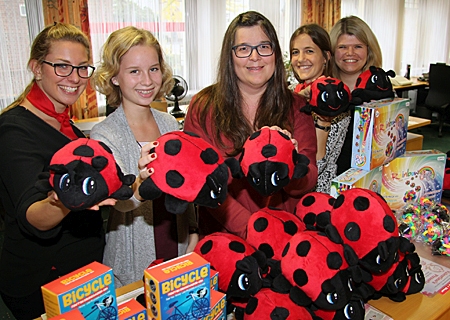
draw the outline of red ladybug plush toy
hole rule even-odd
[[[298,154],[290,138],[282,132],[264,126],[263,128],[253,133],[244,144],[240,159],[228,158],[226,161],[229,166],[234,177],[239,178],[246,177],[250,185],[258,191],[261,195],[267,196],[278,191],[287,185],[291,179],[298,179],[306,175],[308,171],[309,159],[304,155]]]
[[[381,68],[373,66],[370,66],[369,69],[361,73],[358,78],[356,82],[354,90],[352,92],[352,97],[354,98],[361,99],[361,102],[369,102],[372,100],[377,100],[389,98],[394,98],[395,94],[393,90],[392,84],[389,77],[395,77],[395,73],[392,69],[386,72]]]
[[[227,193],[227,185],[229,173],[223,158],[215,148],[197,135],[187,132],[177,131],[164,134],[158,138],[159,144],[149,152],[157,154],[157,158],[148,164],[148,168],[154,168],[154,173],[142,183],[139,189],[140,194],[144,199],[153,200],[161,196],[163,192],[166,193],[165,200],[165,207],[170,213],[179,214],[185,212],[189,203],[193,203],[208,207],[217,207],[225,200]]]
[[[120,199],[122,200],[130,198],[134,192],[129,186],[133,184],[135,180],[135,175],[124,175],[117,164],[110,148],[102,142],[96,140],[85,138],[79,138],[68,143],[54,154],[50,162],[49,169],[49,173],[43,173],[35,186],[41,191],[45,193],[53,189],[56,193],[60,201],[69,209],[73,211],[83,210],[92,206],[108,198]]]
[[[321,77],[316,80],[311,84],[310,101],[301,110],[302,112],[309,113],[313,112],[319,115],[334,117],[344,112],[348,109],[350,103],[351,97],[350,89],[340,79]]]

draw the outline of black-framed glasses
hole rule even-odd
[[[74,66],[69,64],[61,63],[54,63],[43,60],[43,63],[45,63],[53,67],[56,75],[62,77],[67,77],[71,75],[74,69],[76,69],[79,77],[84,79],[89,78],[92,76],[95,69],[95,67],[88,65],[78,66]]]
[[[233,46],[232,49],[237,57],[240,58],[245,58],[250,56],[255,49],[260,56],[271,56],[273,53],[273,47],[271,43],[264,43],[255,46],[245,45],[241,45]]]

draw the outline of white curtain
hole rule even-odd
[[[8,11],[8,14],[1,14],[0,19],[0,111],[6,107],[16,99],[22,92],[25,87],[32,79],[32,75],[27,68],[31,43],[34,37],[43,27],[42,1],[30,0],[25,1],[21,0],[0,0],[1,7]]]
[[[430,63],[441,62],[450,63],[450,1],[445,0],[342,0],[341,7],[341,17],[356,15],[366,21],[376,35],[381,47],[383,55],[383,67],[386,71],[391,69],[402,76],[406,71],[406,65],[411,64],[411,76],[419,76],[428,71]]]
[[[94,61],[98,62],[100,58],[100,48],[111,32],[128,25],[145,28],[153,32],[160,42],[165,53],[165,57],[175,74],[185,78],[189,87],[189,92],[182,102],[186,103],[199,90],[213,83],[216,79],[217,67],[224,34],[230,22],[240,13],[250,10],[259,11],[270,19],[277,31],[283,51],[288,51],[290,34],[299,26],[299,19],[300,15],[298,1],[292,0],[269,0],[265,1],[255,0],[176,0],[172,1],[160,0],[135,0],[128,2],[117,0],[91,0],[89,4],[89,15]],[[99,112],[101,113],[105,103],[104,98],[98,94]],[[170,24],[174,28],[167,28]]]

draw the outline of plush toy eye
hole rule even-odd
[[[328,303],[332,305],[336,303],[338,299],[338,294],[335,292],[331,293],[329,293],[327,294],[327,298],[326,298]]]
[[[345,319],[352,319],[355,314],[355,310],[352,304],[350,303],[343,308],[343,313],[345,317]]]
[[[321,96],[321,100],[324,102],[326,102],[328,99],[328,92],[324,91],[326,92],[322,92]]]
[[[60,178],[60,180],[59,187],[61,191],[67,191],[69,188],[71,182],[70,175],[67,173]]]
[[[278,182],[280,179],[277,171],[273,173],[271,177],[271,181],[272,185],[276,187],[277,185],[278,187]]]
[[[414,276],[414,278],[415,282],[420,284],[423,283],[423,279],[421,274],[420,273],[416,273]]]
[[[400,288],[402,285],[402,280],[400,279],[396,279],[394,282],[394,284],[396,288]]]
[[[405,273],[408,278],[410,276],[409,273],[407,266],[405,269]]]
[[[217,190],[217,192],[213,190],[210,191],[210,195],[212,199],[216,199],[219,198],[221,191],[221,190],[222,189],[220,185]]]
[[[370,79],[370,80],[372,83],[376,83],[378,78],[377,75],[373,75]]]
[[[339,91],[336,92],[337,96],[340,100],[343,100],[343,92],[339,90]]]
[[[253,176],[252,180],[255,185],[259,185],[261,181],[262,180],[258,178],[254,178]]]
[[[250,287],[249,280],[246,274],[241,274],[238,279],[238,286],[241,290],[246,291]]]
[[[351,279],[349,279],[348,282],[348,287],[350,291],[354,291],[353,290]]]
[[[380,265],[381,263],[381,259],[380,255],[377,255],[376,260],[376,264]]]
[[[88,177],[84,179],[82,185],[82,190],[85,195],[91,195],[95,192],[96,188],[96,184],[94,179],[92,177]]]

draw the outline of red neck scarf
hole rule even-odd
[[[67,107],[64,112],[60,113],[56,112],[53,104],[50,100],[45,94],[39,87],[35,82],[33,87],[26,97],[29,102],[35,107],[47,115],[56,119],[61,125],[60,132],[62,133],[72,140],[74,140],[78,138],[73,129],[70,123],[69,113],[69,109]]]

